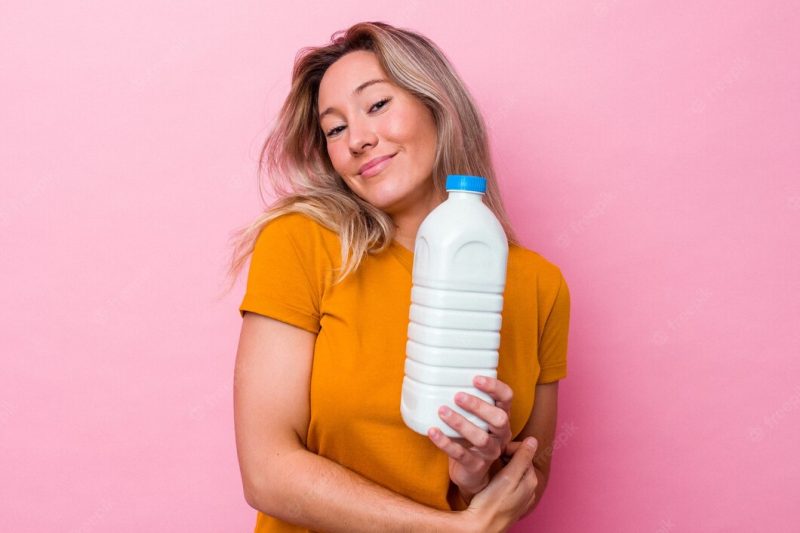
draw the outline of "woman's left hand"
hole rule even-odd
[[[445,435],[437,428],[431,427],[428,431],[429,438],[449,456],[449,477],[459,488],[463,497],[468,500],[487,486],[490,480],[489,469],[505,450],[512,437],[509,420],[513,392],[509,385],[495,378],[484,376],[476,376],[473,380],[475,387],[491,396],[496,401],[494,406],[471,394],[460,392],[456,395],[455,404],[490,424],[488,433],[480,429],[460,414],[443,406],[438,410],[441,419],[465,438],[452,438]]]

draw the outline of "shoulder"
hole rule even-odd
[[[509,244],[509,259],[508,276],[514,279],[515,286],[522,293],[536,302],[539,315],[548,319],[554,316],[562,323],[569,320],[571,296],[566,280],[559,266],[541,254],[524,246]]]
[[[566,283],[560,267],[539,253],[522,245],[509,243],[509,270],[512,270],[520,275],[530,279],[535,279],[540,289],[546,289],[550,291],[557,292],[562,284]]]
[[[269,221],[265,226],[273,229],[277,229],[291,233],[309,231],[317,231],[326,229],[321,223],[311,216],[301,212],[287,212],[279,215]]]
[[[279,215],[268,221],[262,229],[262,233],[287,236],[296,243],[308,244],[323,244],[338,240],[338,234],[332,229],[327,227],[322,223],[310,215],[300,212],[290,212]]]
[[[338,233],[310,215],[300,212],[290,212],[279,215],[268,221],[262,229],[255,246],[257,250],[259,247],[274,248],[277,254],[285,253],[297,256],[305,263],[316,269],[325,269],[334,266],[341,261],[339,257],[341,245]]]

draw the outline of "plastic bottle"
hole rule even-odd
[[[463,391],[478,397],[494,406],[494,399],[473,385],[475,375],[496,376],[508,253],[508,242],[502,225],[483,202],[486,186],[486,179],[476,176],[448,175],[446,183],[448,198],[433,210],[423,221],[416,235],[412,276],[412,286],[404,376],[401,400],[401,415],[406,425],[416,432],[425,435],[430,427],[437,427],[447,436],[460,438],[464,437],[444,422],[438,414],[439,406],[446,405],[486,432],[489,425],[482,419],[457,405],[454,398],[457,392]]]

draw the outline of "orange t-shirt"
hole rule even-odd
[[[339,235],[301,213],[280,215],[267,224],[257,238],[250,264],[246,290],[240,309],[271,317],[317,334],[310,381],[310,419],[307,435],[307,449],[346,467],[372,481],[420,503],[441,510],[464,509],[448,474],[448,456],[428,438],[409,429],[401,418],[400,407],[412,281],[413,252],[394,241],[382,254],[367,255],[358,269],[337,286],[332,286],[333,269],[341,264]],[[559,268],[531,250],[510,244],[499,350],[498,378],[514,390],[509,422],[514,438],[519,434],[533,410],[535,385],[565,378],[570,304],[569,290]],[[308,532],[258,511],[255,532]]]

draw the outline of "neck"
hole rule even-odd
[[[396,229],[394,239],[406,248],[413,251],[417,232],[421,224],[431,211],[447,199],[447,193],[442,197],[438,196],[434,190],[422,201],[414,202],[414,206],[408,209],[391,214]]]

